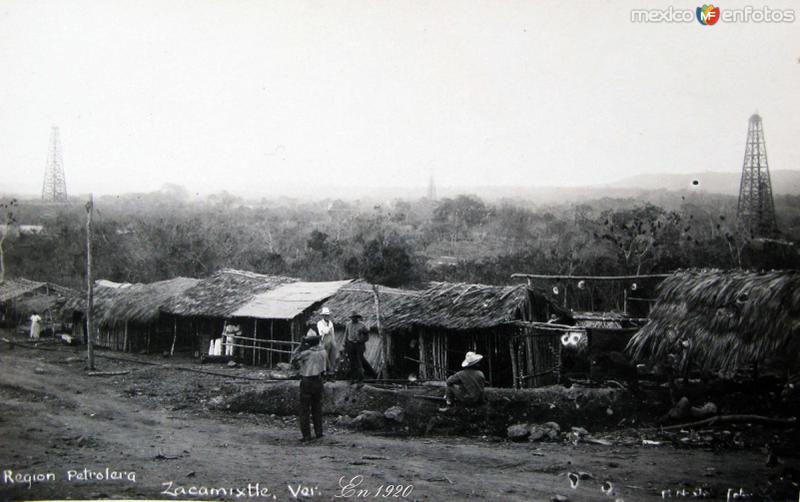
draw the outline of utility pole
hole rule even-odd
[[[95,369],[94,360],[94,353],[92,336],[93,332],[93,285],[92,262],[92,227],[93,205],[93,196],[91,193],[89,199],[86,205],[87,217],[86,232],[87,268],[86,272],[87,280],[87,304],[86,315],[87,321],[86,325],[87,329],[87,346],[88,370],[92,371]]]

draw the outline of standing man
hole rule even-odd
[[[241,330],[237,324],[227,324],[224,331],[224,335],[225,356],[234,356],[234,348],[236,337],[241,336]]]
[[[41,330],[41,317],[35,313],[30,316],[30,339],[39,339]]]
[[[346,326],[345,337],[345,345],[350,363],[350,380],[351,384],[356,384],[360,387],[363,386],[364,374],[364,369],[362,363],[364,357],[365,345],[369,337],[369,332],[366,326],[361,322],[362,316],[354,310],[350,316],[350,323]]]
[[[329,378],[333,376],[336,370],[336,362],[338,358],[339,350],[335,339],[334,324],[330,317],[331,313],[328,307],[323,307],[321,312],[322,318],[317,324],[317,331],[321,340],[320,343],[326,351],[327,357],[327,374]]]
[[[484,397],[485,377],[483,373],[479,368],[479,364],[483,356],[471,351],[466,353],[465,359],[462,363],[462,370],[449,377],[446,382],[446,407],[438,409],[442,412],[446,411],[456,402],[468,405],[473,405],[482,402]]]
[[[291,358],[291,364],[299,369],[301,379],[300,385],[298,416],[302,435],[301,441],[306,442],[312,439],[310,433],[309,414],[313,420],[316,439],[323,437],[322,416],[323,382],[323,376],[326,370],[327,355],[323,347],[318,344],[320,340],[312,328],[302,340],[301,344]]]

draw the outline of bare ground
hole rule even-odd
[[[0,345],[0,470],[0,500],[71,498],[294,500],[293,493],[300,484],[313,494],[303,500],[375,499],[387,494],[388,486],[404,485],[407,497],[389,490],[392,499],[443,501],[467,500],[548,501],[557,494],[576,500],[662,501],[662,490],[686,490],[684,498],[692,498],[691,491],[704,486],[710,500],[727,500],[729,489],[752,494],[751,500],[796,500],[799,494],[789,482],[776,479],[786,464],[771,468],[765,466],[765,454],[755,446],[717,451],[669,446],[642,446],[640,436],[611,446],[563,443],[512,443],[489,437],[436,437],[408,438],[386,437],[336,429],[334,417],[326,417],[326,438],[305,445],[298,442],[299,432],[293,418],[215,411],[206,407],[209,399],[249,384],[240,380],[98,358],[98,369],[108,371],[131,370],[126,376],[86,377],[82,352],[72,348],[42,343],[48,351]],[[105,469],[121,473],[123,479],[103,480],[66,479],[84,474],[84,469],[105,474]],[[363,475],[359,490],[346,499],[340,483]],[[195,496],[188,493],[189,488],[225,488],[228,492]],[[218,368],[214,371],[257,376],[257,370]],[[571,473],[586,473],[573,490],[567,476]],[[600,488],[608,480],[615,489],[610,499]],[[24,474],[53,477],[28,484]],[[250,497],[257,482],[261,494]],[[189,361],[169,363],[197,367]],[[163,359],[150,357],[149,361],[165,363]]]

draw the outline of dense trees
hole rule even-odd
[[[340,200],[311,203],[286,200],[249,203],[225,193],[197,201],[179,187],[172,186],[156,193],[105,197],[97,200],[95,258],[97,277],[130,282],[147,282],[181,275],[200,277],[226,266],[265,273],[291,275],[315,281],[357,277],[392,286],[408,285],[429,280],[444,280],[495,283],[509,282],[512,272],[592,274],[605,275],[670,271],[686,267],[733,267],[768,268],[797,267],[797,250],[781,243],[742,240],[735,229],[735,198],[692,194],[667,207],[634,200],[601,199],[548,207],[533,207],[525,201],[489,203],[471,195],[437,201],[348,202]],[[82,205],[56,206],[22,201],[14,210],[14,220],[3,234],[6,274],[81,286],[83,278],[85,212]],[[788,240],[796,242],[800,233],[800,196],[776,197],[776,207]],[[43,225],[42,233],[19,232],[24,224]]]

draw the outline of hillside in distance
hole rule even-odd
[[[741,172],[702,172],[679,174],[666,173],[644,174],[631,176],[609,184],[610,188],[625,189],[658,190],[685,190],[691,188],[694,180],[699,182],[698,188],[708,192],[729,195],[738,195]],[[774,194],[800,194],[800,170],[770,170],[772,187]]]

